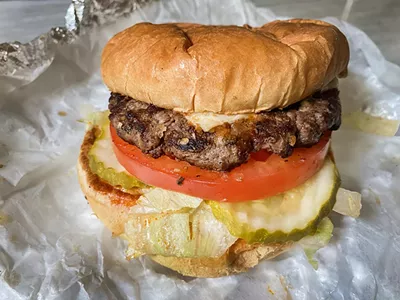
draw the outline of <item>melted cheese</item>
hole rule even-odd
[[[222,124],[227,123],[231,124],[240,119],[248,118],[253,114],[241,114],[231,115],[217,114],[209,112],[205,113],[193,113],[185,115],[186,119],[195,126],[199,126],[203,131],[208,132],[213,128]],[[323,91],[338,87],[338,80],[339,79],[335,78],[320,90]]]
[[[248,118],[251,114],[224,115],[223,114],[207,113],[193,113],[191,114],[185,115],[186,119],[191,123],[202,128],[202,130],[206,132],[217,126],[221,125],[225,123],[230,123],[230,124],[236,121],[241,119]]]

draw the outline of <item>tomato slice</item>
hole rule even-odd
[[[329,148],[330,132],[324,135],[319,143],[309,148],[296,148],[291,156],[284,159],[277,155],[266,153],[256,153],[245,163],[228,172],[221,172],[202,169],[183,161],[178,161],[166,156],[155,159],[148,155],[142,153],[140,149],[126,142],[119,137],[114,128],[110,126],[114,151],[119,162],[127,171],[145,183],[154,186],[209,200],[235,202],[261,199],[272,196],[298,186],[307,180],[321,168]]]

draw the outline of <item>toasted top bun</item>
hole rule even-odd
[[[83,192],[93,211],[96,215],[114,235],[118,236],[124,232],[125,223],[129,222],[129,207],[135,203],[139,195],[125,192],[105,182],[92,172],[89,165],[88,153],[94,142],[96,137],[96,127],[86,132],[84,140],[82,144],[77,167],[79,181]],[[186,258],[155,256],[151,256],[152,259],[167,267],[187,276],[200,277],[218,277],[241,272],[244,272],[258,264],[263,259],[272,258],[286,250],[292,245],[292,242],[257,245],[252,245],[246,244],[243,240],[239,240],[228,249],[224,255],[218,258]]]
[[[114,36],[104,48],[101,65],[103,80],[110,90],[157,106],[184,112],[210,112],[224,114],[252,113],[277,108],[282,108],[301,100],[322,88],[335,78],[345,76],[349,59],[349,47],[345,36],[334,26],[323,21],[294,19],[286,21],[274,21],[261,27],[213,26],[194,24],[161,24],[141,23],[128,28]]]

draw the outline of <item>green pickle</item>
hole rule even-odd
[[[96,160],[96,157],[92,155],[89,155],[89,165],[92,172],[99,176],[101,179],[114,186],[119,186],[127,190],[137,188],[142,188],[146,187],[146,185],[131,175],[124,172],[117,172],[112,168],[108,168],[101,162]]]
[[[90,151],[88,156],[90,169],[103,180],[114,186],[119,186],[127,190],[146,187],[146,185],[130,174],[125,171],[118,162],[113,152],[109,130],[108,110],[103,112],[94,114],[92,117],[93,118],[92,123],[98,126],[100,130],[96,137],[96,140]]]
[[[331,238],[334,227],[333,223],[332,223],[328,217],[326,217],[319,223],[316,231],[313,235],[309,235],[300,240],[298,243],[303,249],[311,265],[316,269],[318,268],[318,261],[314,257],[315,253],[320,249],[326,246],[329,242]]]
[[[337,170],[333,162],[327,158],[322,169],[305,183],[298,187],[282,194],[263,200],[259,200],[244,202],[232,203],[211,201],[207,201],[211,208],[215,217],[220,221],[225,224],[232,235],[238,238],[242,238],[249,243],[259,243],[282,242],[290,240],[297,241],[307,235],[314,234],[321,220],[327,216],[331,211],[335,203],[337,191],[340,185],[340,178]]]

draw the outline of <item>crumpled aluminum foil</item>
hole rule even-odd
[[[54,58],[54,45],[61,43],[72,43],[78,35],[82,34],[85,30],[94,26],[100,25],[111,22],[132,12],[151,0],[119,0],[115,1],[111,0],[72,0],[65,17],[65,26],[52,28],[49,32],[43,34],[29,42],[24,44],[18,42],[0,43],[0,75],[6,76],[8,82],[0,83],[0,94],[6,94],[14,88],[29,83],[39,76],[50,65]],[[32,75],[27,78],[27,73]],[[18,86],[15,82],[19,82]]]

